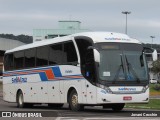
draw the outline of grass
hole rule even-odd
[[[150,99],[148,104],[126,104],[125,107],[128,108],[132,108],[145,109],[153,109],[160,110],[160,99]]]
[[[160,90],[155,90],[154,87],[156,84],[151,84],[149,85],[150,89],[150,94],[151,96],[156,95],[160,95]]]
[[[131,108],[146,109],[153,109],[160,110],[160,99],[150,99],[148,104],[126,104],[125,107],[127,108]],[[149,85],[150,89],[150,96],[153,96],[160,95],[160,90],[155,90],[154,87],[156,84],[151,84]]]

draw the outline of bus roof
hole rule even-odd
[[[70,40],[74,37],[83,36],[88,37],[92,39],[94,43],[103,42],[113,42],[130,43],[134,43],[141,44],[141,42],[135,39],[133,39],[128,36],[124,34],[112,32],[85,32],[83,33],[79,33],[75,34],[62,37],[58,37],[50,39],[40,41],[25,45],[14,48],[15,49],[7,50],[6,53],[7,53],[23,50],[36,47],[43,46],[56,43],[62,42]]]

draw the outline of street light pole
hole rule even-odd
[[[152,49],[153,39],[154,38],[156,37],[154,36],[150,36],[152,40],[151,47]]]
[[[126,14],[126,25],[125,32],[127,35],[127,15],[132,13],[128,11],[123,11],[122,14]]]

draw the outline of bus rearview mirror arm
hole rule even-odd
[[[152,52],[154,52],[154,49],[152,48],[147,47],[143,47],[143,52],[146,50],[148,50]]]
[[[153,61],[156,61],[158,59],[157,54],[157,50],[152,48],[147,47],[143,47],[143,53],[145,50],[149,50],[153,53],[152,54]]]
[[[89,46],[87,49],[87,50],[91,50],[92,49],[94,54],[94,58],[95,62],[99,63],[100,61],[100,54],[97,49],[93,46]]]
[[[99,63],[100,61],[100,53],[97,51],[99,50],[93,49],[94,54],[94,58],[95,62]]]

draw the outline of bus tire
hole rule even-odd
[[[124,108],[125,104],[126,103],[116,103],[118,104],[113,104],[112,109],[114,111],[120,111]]]
[[[48,103],[48,106],[52,108],[59,108],[63,107],[64,104],[60,104]]]
[[[79,104],[78,103],[78,95],[75,89],[71,91],[69,98],[69,106],[71,110],[76,111],[80,111],[84,109],[84,106]]]
[[[19,91],[17,95],[17,107],[20,108],[25,108],[26,107],[26,103],[24,103],[24,99],[22,91]]]

